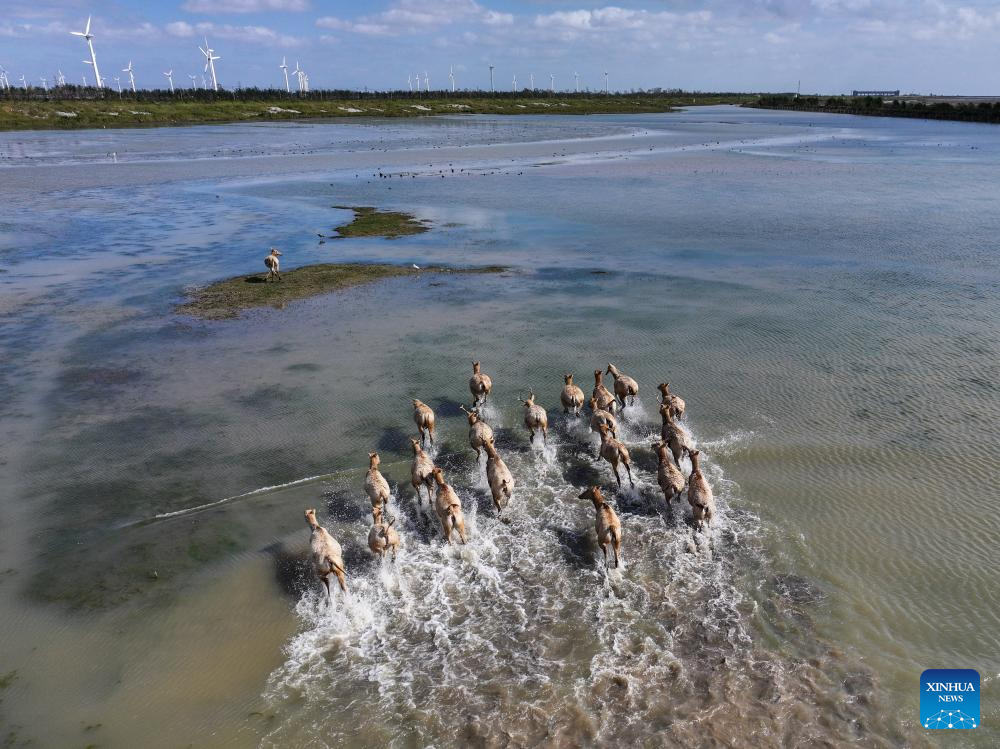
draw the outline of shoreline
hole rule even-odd
[[[676,111],[679,107],[724,104],[742,104],[755,97],[748,95],[712,94],[699,95],[616,94],[592,96],[539,93],[533,96],[461,97],[358,99],[311,99],[267,98],[251,100],[194,100],[166,101],[162,99],[105,99],[5,98],[0,101],[0,132],[162,127],[249,122],[289,122],[315,120],[369,119],[397,119],[448,115],[497,114],[515,115],[560,114],[590,115],[601,114],[662,113]]]

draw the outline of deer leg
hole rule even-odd
[[[630,483],[630,485],[634,488],[635,485],[632,476],[630,467],[630,463],[626,462],[625,461],[625,465]]]
[[[621,483],[617,465],[616,464],[612,464],[617,483],[617,484],[619,488],[621,487]]]

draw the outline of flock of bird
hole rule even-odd
[[[657,481],[668,504],[683,497],[685,489],[697,530],[711,523],[715,510],[712,488],[699,467],[699,453],[675,419],[683,418],[686,403],[663,383],[657,386],[660,393],[661,440],[651,445],[658,458]],[[420,439],[410,438],[413,451],[410,480],[419,507],[423,502],[422,488],[439,521],[445,538],[450,546],[455,532],[464,545],[467,541],[461,500],[453,487],[447,483],[442,470],[424,448],[425,443],[434,444],[436,415],[425,402],[413,399],[413,417]],[[594,370],[595,385],[589,401],[590,429],[600,435],[599,456],[611,466],[619,489],[622,484],[618,466],[624,466],[630,484],[634,486],[629,449],[618,439],[618,417],[628,403],[634,404],[640,388],[637,382],[609,362],[606,370]],[[493,428],[483,419],[479,409],[492,394],[492,378],[481,371],[480,362],[473,362],[473,372],[468,385],[473,398],[471,411],[461,406],[469,425],[468,440],[479,462],[483,451],[486,455],[486,475],[497,516],[501,517],[512,496],[516,481],[495,447]],[[380,456],[372,451],[363,487],[371,503],[373,523],[368,536],[369,550],[382,557],[390,551],[394,560],[402,539],[384,510],[390,497],[390,485],[379,469]],[[348,591],[341,544],[316,520],[316,509],[307,509],[304,514],[311,530],[311,559],[314,571],[330,597],[330,575],[336,576],[343,592]],[[607,567],[609,546],[614,552],[614,566],[618,568],[622,526],[616,512],[606,501],[600,486],[591,484],[579,497],[594,504],[596,537]],[[531,393],[521,402],[530,443],[534,443],[538,434],[547,443],[548,414]],[[560,399],[564,414],[581,417],[586,399],[583,390],[573,382],[573,374],[566,373]],[[690,458],[692,469],[686,478],[679,463],[685,454]],[[614,377],[613,393],[602,383],[605,373]]]

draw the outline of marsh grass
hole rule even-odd
[[[740,103],[753,97],[736,95],[672,95],[648,93],[599,95],[566,95],[539,91],[532,95],[491,95],[417,98],[370,98],[298,99],[294,97],[253,99],[225,98],[186,100],[187,92],[157,98],[155,92],[144,92],[136,99],[106,93],[103,98],[55,98],[38,92],[23,94],[16,92],[10,98],[0,101],[0,130],[82,129],[297,120],[321,118],[368,117],[390,118],[466,114],[592,114],[668,112],[677,106],[696,104]]]
[[[506,268],[495,266],[460,269],[437,267],[418,268],[387,264],[353,264],[318,264],[305,266],[282,273],[282,281],[266,281],[266,273],[239,276],[222,280],[190,292],[189,299],[176,307],[177,312],[205,319],[220,319],[235,318],[244,310],[262,307],[280,307],[289,302],[394,277],[428,274],[471,273],[502,273]]]

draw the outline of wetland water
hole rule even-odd
[[[0,734],[11,746],[157,746],[734,745],[995,746],[1000,643],[998,309],[1000,129],[989,126],[709,107],[665,115],[581,117],[481,117],[1,135],[0,470]],[[175,315],[185,288],[235,274],[260,271],[269,245],[283,249],[283,268],[337,261],[509,266],[507,274],[403,277],[216,322]],[[649,444],[659,432],[655,385],[665,379],[687,402],[686,426],[698,443],[720,507],[709,553],[689,554],[688,505],[664,507]],[[594,369],[611,361],[640,382],[640,402],[626,412],[621,435],[632,449],[637,489],[618,492],[585,427],[558,412],[564,370],[589,393]],[[470,544],[449,549],[409,486],[411,398],[421,398],[438,412],[437,460],[464,501]],[[495,379],[488,416],[517,484],[507,524],[496,521],[484,479],[468,448],[463,414],[472,357]],[[926,668],[978,668],[984,680],[982,727],[944,738],[917,726],[919,673]],[[362,485],[369,450],[380,451],[404,545],[396,565],[372,561],[365,544],[371,517]],[[308,506],[343,544],[351,593],[327,608],[305,571]],[[411,212],[435,227],[415,237],[318,241],[351,214],[332,205],[368,205]],[[623,521],[623,569],[604,572],[594,539],[592,506],[576,496],[591,481],[601,482]],[[516,398],[532,388],[551,416],[548,448],[529,447]]]

